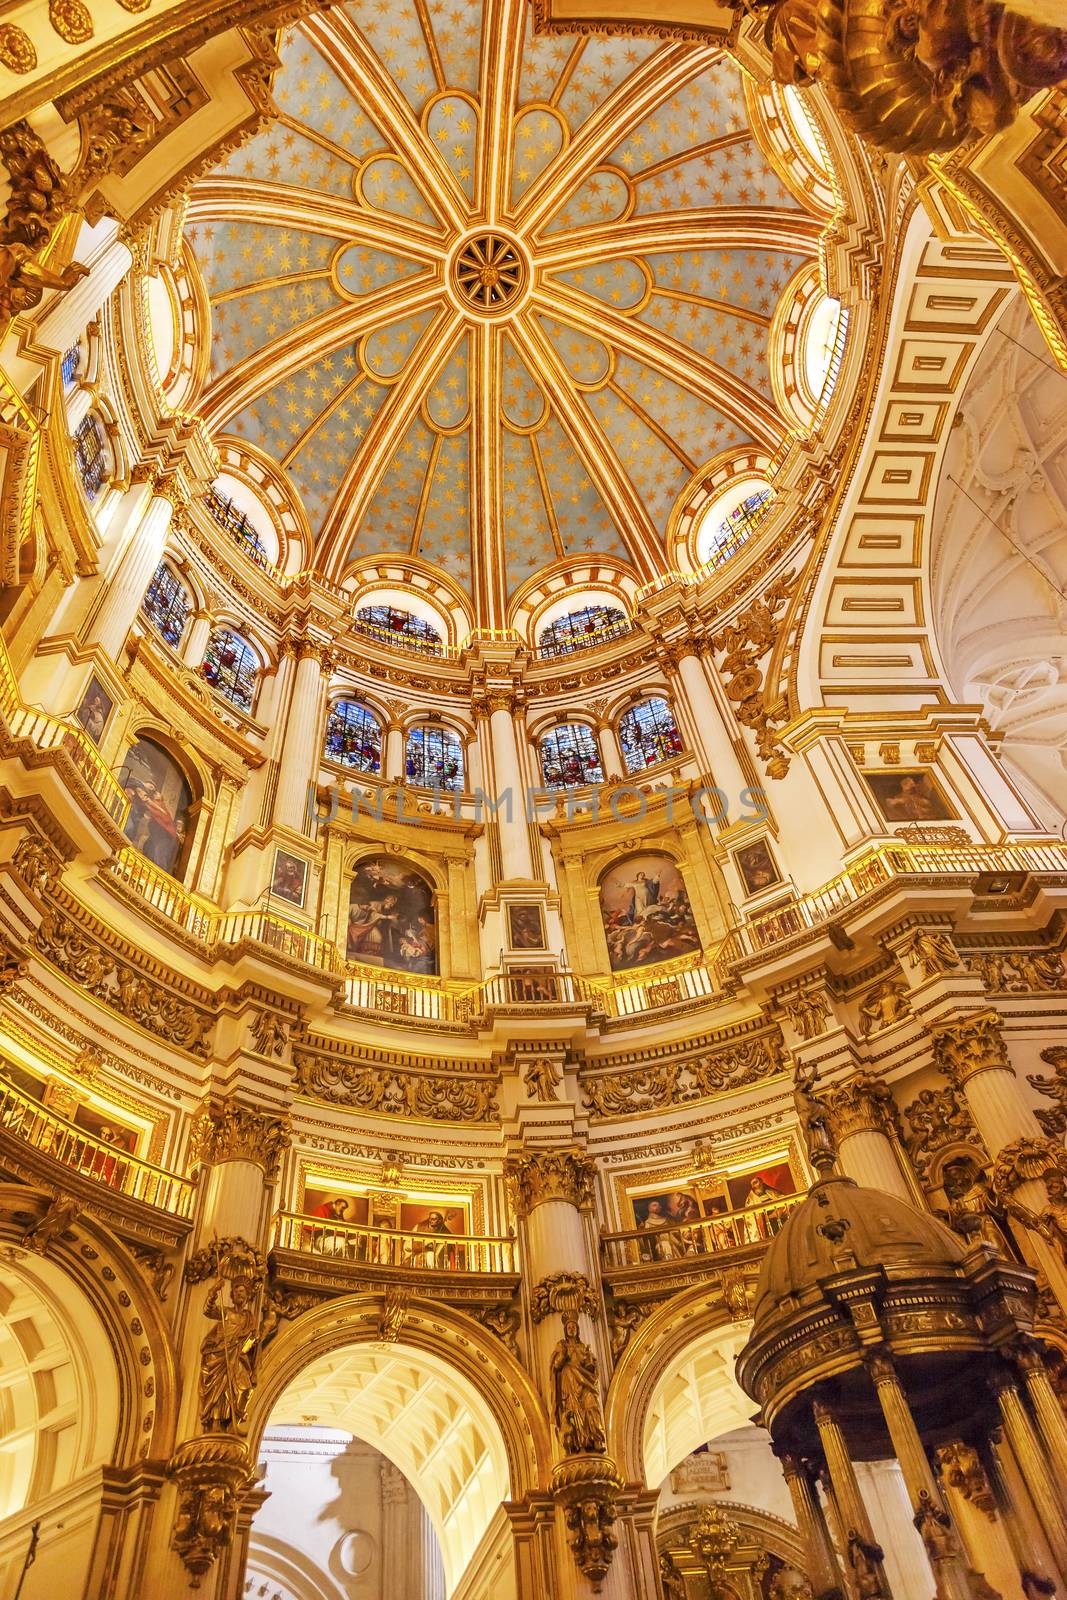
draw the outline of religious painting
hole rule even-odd
[[[102,1113],[92,1106],[82,1104],[77,1107],[72,1120],[89,1135],[114,1148],[118,1152],[130,1154],[135,1152],[137,1139],[135,1131],[124,1126],[109,1114]]]
[[[874,771],[866,771],[862,774],[884,818],[889,822],[933,822],[958,819],[959,813],[951,805],[930,773],[922,769],[910,770],[885,769]]]
[[[402,1231],[431,1235],[445,1233],[454,1236],[461,1236],[468,1232],[466,1212],[464,1207],[455,1203],[446,1204],[403,1201],[400,1208],[400,1227]]]
[[[124,831],[133,846],[158,867],[179,878],[184,867],[189,833],[189,815],[193,797],[189,784],[177,763],[161,746],[146,738],[139,738],[128,752],[119,774],[119,781],[131,804]]]
[[[787,1163],[778,1163],[767,1168],[727,1178],[727,1185],[731,1209],[736,1210],[772,1202],[795,1193],[796,1187],[790,1167]]]
[[[734,858],[748,894],[754,895],[781,882],[781,875],[765,840],[760,839],[734,852]]]
[[[684,880],[670,857],[657,852],[629,857],[606,873],[600,884],[600,905],[611,968],[617,971],[661,962],[702,949]]]
[[[365,1225],[368,1219],[368,1201],[366,1196],[340,1192],[336,1189],[322,1186],[322,1180],[313,1180],[304,1187],[302,1212],[306,1216],[340,1224]]]
[[[349,960],[418,974],[437,973],[437,937],[433,887],[416,869],[390,857],[378,856],[359,862],[351,883],[345,950]]]
[[[97,677],[92,675],[75,713],[76,719],[93,743],[99,744],[114,706],[114,701],[104,688]]]
[[[652,1194],[631,1196],[635,1227],[640,1228],[687,1224],[699,1219],[701,1214],[700,1203],[694,1195],[684,1189],[671,1192],[658,1191]]]
[[[508,915],[510,948],[516,950],[545,950],[545,933],[540,905],[516,905],[508,904]]]
[[[468,1232],[465,1210],[458,1205],[430,1204],[403,1202],[400,1209],[400,1223],[403,1234],[417,1236],[404,1238],[405,1264],[418,1267],[464,1271],[466,1264],[464,1248],[456,1242]]]
[[[282,849],[276,849],[271,887],[271,897],[280,899],[296,907],[303,907],[307,881],[308,865],[306,861]]]

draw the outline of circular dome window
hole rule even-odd
[[[696,535],[696,557],[699,565],[719,565],[732,557],[763,522],[774,500],[775,490],[765,478],[755,476],[733,479],[712,502],[703,513]]]

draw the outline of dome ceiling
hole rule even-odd
[[[503,627],[514,591],[547,568],[601,558],[646,582],[670,564],[664,540],[673,504],[694,473],[721,450],[750,444],[772,451],[787,429],[773,402],[766,360],[769,321],[788,279],[814,254],[824,220],[805,211],[762,154],[750,129],[740,71],[716,48],[633,38],[534,36],[530,9],[512,0],[350,0],[286,36],[274,91],[281,117],[195,187],[187,231],[212,300],[211,373],[202,408],[217,437],[232,435],[282,465],[299,495],[316,542],[318,570],[339,579],[350,562],[404,556],[443,570],[467,593],[476,624]]]

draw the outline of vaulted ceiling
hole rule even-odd
[[[310,521],[318,569],[338,579],[348,564],[399,556],[443,571],[467,593],[476,624],[503,626],[514,591],[544,570],[593,557],[646,582],[670,564],[665,539],[671,510],[696,471],[724,449],[753,444],[770,453],[787,431],[773,401],[766,356],[770,318],[789,278],[814,255],[825,219],[805,210],[754,141],[740,70],[717,48],[628,37],[538,37],[522,0],[349,0],[287,36],[274,89],[281,116],[194,188],[187,231],[212,300],[211,372],[202,407],[211,427],[261,451],[286,471]]]

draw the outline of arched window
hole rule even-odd
[[[201,670],[203,677],[215,690],[242,711],[251,712],[254,701],[259,668],[257,657],[248,643],[239,634],[222,627],[213,634],[208,644]]]
[[[389,605],[368,605],[359,609],[354,615],[357,629],[384,643],[437,654],[442,644],[441,635],[432,624],[406,610]]]
[[[538,642],[539,653],[543,658],[565,655],[623,636],[630,631],[631,625],[624,612],[617,607],[604,604],[593,604],[556,618],[541,631]]]
[[[774,491],[770,484],[757,479],[750,479],[732,492],[728,489],[717,497],[704,513],[696,537],[697,562],[720,564],[734,555],[761,523],[774,499]]]
[[[191,609],[191,598],[184,584],[166,562],[160,562],[142,600],[141,607],[142,613],[165,642],[174,647],[178,646],[182,638]]]
[[[603,783],[604,777],[599,750],[594,732],[589,726],[582,724],[566,724],[552,729],[541,739],[539,748],[543,784],[549,788],[564,788]]]
[[[80,373],[82,356],[81,340],[72,345],[64,352],[61,362],[61,377],[64,388],[72,387]]]
[[[90,501],[95,499],[109,473],[108,454],[103,426],[95,414],[89,413],[79,424],[73,436],[73,449],[75,462],[84,492]]]
[[[619,737],[627,772],[635,773],[660,762],[669,760],[683,751],[683,743],[670,708],[662,697],[654,696],[630,708],[621,718],[618,727]]]
[[[231,499],[212,486],[205,495],[205,504],[214,519],[242,549],[247,556],[259,566],[269,565],[268,554],[259,535],[246,514],[238,508]]]
[[[464,751],[460,737],[450,729],[435,725],[427,725],[412,730],[408,735],[405,754],[405,780],[412,785],[460,790],[464,783]]]
[[[324,755],[326,759],[361,772],[378,773],[381,769],[382,727],[379,721],[370,710],[357,702],[342,700],[334,704],[327,721],[324,748]]]

